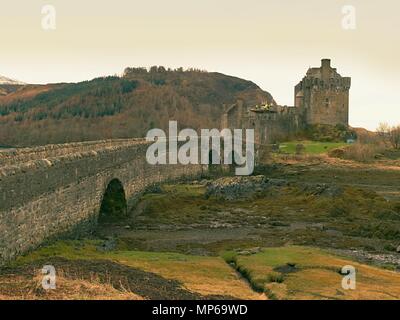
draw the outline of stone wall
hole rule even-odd
[[[255,143],[258,145],[267,145],[281,141],[287,139],[291,135],[297,132],[299,128],[299,121],[298,116],[296,112],[285,111],[283,112],[274,112],[256,113],[252,112],[246,120],[245,124],[245,128],[255,128]]]
[[[327,124],[333,126],[339,124],[348,125],[349,107],[349,95],[348,91],[334,89],[332,90],[328,89],[326,90],[314,91],[311,96],[310,109],[307,113],[307,123],[314,124]]]
[[[0,261],[4,262],[37,246],[45,240],[64,233],[68,233],[79,227],[93,225],[97,220],[103,195],[109,182],[117,178],[124,186],[125,195],[128,200],[128,209],[133,205],[135,197],[141,193],[147,186],[171,179],[198,175],[205,169],[199,165],[184,166],[180,165],[152,166],[148,164],[145,158],[146,151],[149,144],[143,140],[134,139],[130,140],[104,141],[47,146],[35,148],[4,151],[0,154]]]
[[[239,103],[229,107],[222,118],[221,123],[221,129],[227,128],[232,130],[237,129],[254,129],[255,137],[255,142],[257,146],[267,145],[280,141],[297,132],[302,125],[301,120],[302,120],[297,112],[297,108],[284,106],[275,106],[269,110],[260,110],[257,112],[249,107]]]

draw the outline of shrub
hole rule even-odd
[[[308,125],[304,132],[300,132],[300,136],[304,136],[306,139],[315,141],[334,142],[342,142],[349,138],[353,138],[353,139],[357,138],[356,132],[343,125],[339,124],[335,126],[320,124],[316,124],[314,125]]]
[[[385,147],[378,144],[368,144],[356,143],[354,144],[342,149],[341,151],[333,151],[329,154],[332,156],[339,155],[340,158],[362,162],[366,162],[371,161],[377,159],[378,155],[384,151]]]

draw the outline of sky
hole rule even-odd
[[[387,122],[392,125],[400,123],[400,104],[398,100],[400,85],[400,20],[398,16],[400,9],[400,0],[245,0],[140,0],[84,0],[1,0],[0,19],[0,75],[31,83],[75,82],[107,75],[121,74],[126,67],[161,65],[168,67],[191,67],[224,73],[253,81],[263,89],[271,93],[278,103],[284,105],[293,105],[293,88],[302,78],[309,67],[319,67],[321,58],[330,58],[340,74],[352,77],[352,87],[350,93],[350,125],[374,130],[380,122]],[[55,17],[51,11],[41,11],[45,5],[51,5],[55,10]],[[351,6],[350,11],[343,11],[345,6]]]

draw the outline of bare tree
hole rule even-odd
[[[381,122],[376,130],[377,134],[382,138],[385,139],[387,138],[391,128],[388,123],[384,122]]]
[[[378,136],[385,145],[388,146],[398,149],[400,148],[400,125],[396,126],[391,126],[386,123],[380,123],[377,129],[376,130]]]
[[[400,149],[400,125],[392,127],[391,126],[389,133],[389,140],[393,148],[398,149]]]

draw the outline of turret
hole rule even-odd
[[[321,75],[323,80],[328,80],[330,78],[331,70],[331,60],[329,59],[322,59],[321,62]]]

